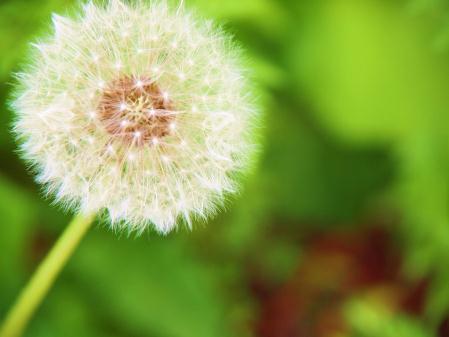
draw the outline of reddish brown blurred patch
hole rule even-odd
[[[260,305],[260,314],[254,328],[257,336],[266,337],[319,337],[348,336],[350,332],[343,316],[343,307],[348,300],[356,296],[366,296],[374,298],[393,311],[401,311],[418,316],[422,311],[428,283],[424,280],[414,283],[401,276],[401,257],[388,232],[381,228],[362,230],[355,232],[336,232],[323,234],[301,243],[305,250],[292,277],[279,285],[270,284],[262,277],[263,271],[251,274],[251,288]]]
[[[449,318],[447,318],[447,319],[443,321],[439,328],[439,336],[444,337],[449,337]]]

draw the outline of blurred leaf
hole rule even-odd
[[[24,263],[24,253],[26,250],[29,228],[37,214],[36,204],[33,199],[28,196],[27,193],[5,179],[4,177],[0,176],[0,211],[2,222],[0,240],[1,253],[0,256],[0,311],[6,310],[5,306],[10,304],[14,297],[18,286],[23,280],[26,273],[26,267]]]
[[[292,49],[291,64],[297,70],[301,84],[308,94],[321,122],[331,131],[346,139],[357,142],[380,142],[400,140],[423,126],[436,122],[440,123],[449,121],[447,113],[449,102],[447,98],[447,89],[449,85],[449,65],[444,54],[440,55],[433,50],[429,41],[434,39],[435,29],[433,20],[413,16],[402,7],[399,2],[377,1],[338,0],[336,1],[320,1],[313,5],[315,17],[304,21],[298,28],[302,32],[293,37],[298,47]]]
[[[447,1],[443,0],[410,0],[408,5],[410,9],[414,12],[419,12],[433,10],[441,10],[444,4],[445,6]]]
[[[394,315],[378,304],[371,303],[360,300],[355,300],[347,304],[346,313],[349,323],[353,330],[353,334],[350,336],[359,337],[432,337],[434,335],[427,331],[420,323],[413,319],[404,315]]]
[[[257,80],[257,82],[260,86],[264,86],[266,88],[273,88],[278,89],[282,88],[285,84],[286,79],[286,75],[284,71],[272,62],[255,53],[249,56],[251,61],[248,68],[254,72],[254,76]]]
[[[279,5],[279,1],[269,0],[233,0],[221,1],[199,0],[192,0],[187,4],[202,11],[205,15],[214,17],[221,21],[225,20],[238,21],[243,21],[256,26],[264,31],[264,33],[274,36],[282,32],[286,28],[285,23],[289,18],[283,7]]]
[[[83,296],[79,296],[79,289],[71,282],[58,282],[58,286],[51,290],[51,294],[45,301],[43,306],[27,331],[24,337],[50,337],[54,336],[77,337],[116,337],[120,336],[120,329],[104,321],[101,314],[97,311],[95,306],[89,306]]]
[[[404,211],[403,233],[407,241],[407,271],[412,275],[421,277],[432,274],[433,278],[429,293],[429,301],[426,312],[429,319],[436,325],[444,318],[449,309],[449,293],[446,288],[449,283],[449,274],[446,267],[441,262],[449,259],[449,157],[447,133],[445,125],[416,135],[405,145],[397,150],[401,154],[402,170],[402,176],[398,183],[399,200]]]
[[[180,337],[196,337],[229,336],[231,325],[227,311],[227,297],[224,292],[220,291],[218,279],[220,272],[204,264],[194,256],[186,241],[174,236],[162,238],[116,240],[111,233],[95,233],[91,234],[83,244],[69,267],[70,278],[77,280],[77,285],[82,288],[79,292],[85,302],[103,317],[121,328],[123,334]]]
[[[360,149],[348,148],[341,144],[325,139],[307,123],[307,119],[301,113],[302,107],[283,97],[277,98],[284,103],[281,110],[273,106],[267,121],[269,127],[266,145],[266,154],[262,162],[263,165],[259,179],[263,193],[269,200],[272,213],[280,216],[297,218],[322,222],[341,222],[354,217],[361,213],[375,194],[383,190],[387,185],[392,176],[392,164],[388,157],[382,149]]]

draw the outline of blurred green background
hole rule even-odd
[[[76,336],[183,337],[426,337],[449,336],[449,53],[449,2],[442,0],[186,0],[186,5],[223,24],[245,48],[249,66],[253,71],[264,116],[263,143],[258,169],[246,181],[242,194],[229,202],[227,209],[207,225],[198,224],[193,232],[181,228],[163,239],[153,232],[137,237],[118,236],[100,225],[88,234],[31,323],[26,337]],[[14,80],[12,75],[26,58],[28,43],[48,27],[52,12],[64,13],[75,1],[53,0],[1,0],[0,13],[0,318],[4,314],[71,217],[46,200],[16,152],[16,146],[9,130],[14,117],[7,104]]]

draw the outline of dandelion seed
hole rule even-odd
[[[119,108],[121,112],[125,111],[127,108],[127,107],[126,103],[122,103],[124,102],[120,103],[120,107]]]
[[[140,89],[143,88],[143,82],[140,80],[139,79],[136,83],[136,87]]]

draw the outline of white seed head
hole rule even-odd
[[[253,148],[252,140],[253,126],[257,113],[253,106],[238,53],[230,40],[221,31],[184,9],[173,9],[162,0],[149,2],[137,1],[127,5],[117,0],[110,0],[107,4],[99,5],[89,2],[75,19],[53,16],[55,31],[47,40],[36,45],[37,51],[28,69],[19,75],[20,87],[13,105],[18,114],[15,131],[21,143],[23,156],[37,169],[38,179],[57,200],[82,212],[106,211],[113,227],[142,231],[152,224],[159,232],[167,233],[183,220],[190,226],[191,217],[207,218],[223,200],[224,194],[236,190],[235,173],[245,169]]]

